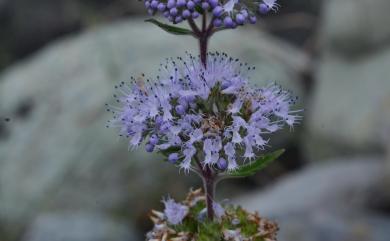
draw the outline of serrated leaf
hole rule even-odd
[[[283,149],[264,155],[255,161],[240,167],[238,169],[227,174],[227,176],[232,177],[246,177],[254,175],[257,172],[263,169],[269,165],[272,162],[282,155],[285,151],[286,150]]]
[[[193,35],[193,33],[191,30],[174,26],[162,23],[154,19],[148,19],[144,21],[147,22],[149,22],[154,24],[162,29],[167,32],[172,34],[179,35]]]

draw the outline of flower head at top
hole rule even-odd
[[[277,0],[143,0],[149,14],[153,15],[159,12],[163,14],[170,22],[176,24],[188,19],[196,19],[205,11],[209,12],[213,14],[213,23],[215,27],[219,27],[234,28],[239,25],[243,25],[247,23],[256,24],[256,13],[265,14],[272,10],[273,11],[277,11],[280,6],[277,2]]]
[[[117,88],[119,94],[115,95],[118,104],[107,109],[113,113],[114,117],[108,125],[119,128],[120,136],[128,137],[130,146],[136,148],[146,141],[146,150],[150,152],[154,151],[162,153],[167,156],[168,161],[187,171],[195,165],[194,160],[203,166],[207,166],[219,171],[234,170],[247,161],[253,160],[266,146],[269,141],[268,135],[281,129],[286,125],[292,127],[300,120],[300,116],[291,108],[296,99],[288,92],[273,84],[263,87],[250,86],[248,82],[248,72],[254,68],[228,56],[229,55],[218,53],[209,53],[206,70],[200,59],[189,54],[184,58],[168,59],[160,67],[160,75],[153,81],[141,78],[134,78],[128,83],[122,82]]]

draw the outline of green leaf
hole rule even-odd
[[[203,8],[199,5],[197,5],[196,4],[195,9],[198,13],[203,14],[204,12]]]
[[[272,162],[282,155],[285,151],[286,150],[282,149],[265,155],[261,157],[255,161],[240,167],[238,169],[227,174],[227,176],[232,177],[246,177],[254,175],[257,172],[263,169],[269,165]]]
[[[170,25],[165,24],[158,21],[154,19],[148,19],[144,21],[152,23],[156,25],[167,32],[172,34],[179,35],[193,35],[193,33],[191,30],[183,28],[181,28]]]
[[[159,150],[159,153],[163,154],[165,156],[169,156],[169,154],[177,152],[181,150],[181,147],[176,146],[172,146],[168,148],[163,150]]]

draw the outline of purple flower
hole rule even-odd
[[[219,203],[215,202],[213,202],[213,207],[215,215],[218,219],[223,218],[221,217],[225,215],[225,210]]]
[[[217,53],[209,53],[206,70],[198,58],[189,54],[184,58],[169,59],[161,65],[159,77],[154,81],[149,80],[144,77],[132,78],[130,83],[123,82],[116,86],[119,94],[114,96],[119,104],[108,108],[114,116],[108,125],[119,128],[119,135],[128,138],[130,147],[135,148],[139,147],[141,143],[146,142],[145,149],[149,152],[156,151],[165,153],[169,162],[174,163],[187,172],[195,167],[194,157],[198,153],[205,158],[199,164],[213,168],[219,171],[225,170],[232,171],[247,161],[253,160],[260,152],[264,150],[269,141],[269,135],[287,126],[292,127],[299,122],[301,118],[296,110],[290,109],[296,100],[289,92],[274,84],[259,88],[250,86],[248,82],[248,73],[253,68],[225,54]],[[217,93],[219,98],[211,97],[211,93]],[[165,152],[173,148],[171,153]],[[223,103],[228,99],[230,103]]]
[[[230,240],[239,241],[244,240],[244,238],[241,234],[241,233],[240,229],[234,230],[229,230],[227,229],[223,231],[224,236],[225,240]]]
[[[173,225],[177,225],[180,224],[187,215],[189,211],[187,206],[177,203],[172,199],[170,198],[167,199],[162,201],[164,203],[165,207],[164,213],[166,217],[168,222]]]

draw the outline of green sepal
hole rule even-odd
[[[155,19],[148,19],[144,21],[147,22],[149,22],[154,24],[162,29],[167,32],[172,34],[179,35],[193,35],[193,33],[191,30],[174,26],[166,24],[160,22]]]
[[[254,174],[268,166],[268,165],[282,155],[285,151],[286,150],[282,149],[271,153],[263,155],[258,159],[257,160],[242,166],[241,166],[237,169],[227,174],[228,177],[246,177],[254,175]]]

